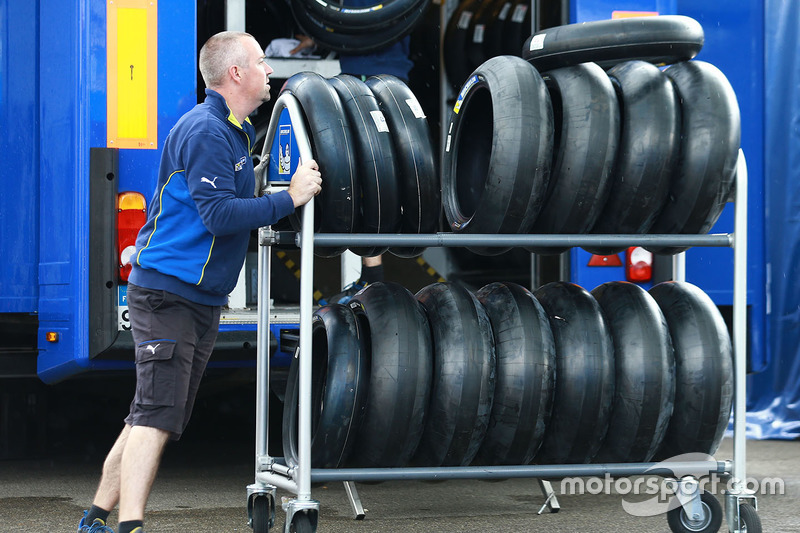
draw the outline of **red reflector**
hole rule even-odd
[[[653,258],[653,254],[641,247],[629,247],[626,252],[626,280],[633,282],[646,282],[651,281],[652,277]]]
[[[618,254],[606,255],[595,255],[593,254],[589,261],[588,266],[623,266],[620,258]]]
[[[117,245],[119,268],[119,274],[121,281],[127,282],[131,269],[131,259],[135,249],[135,242],[139,231],[146,221],[146,213],[144,197],[140,193],[125,192],[119,194],[118,201],[117,230]]]

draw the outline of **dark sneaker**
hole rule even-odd
[[[368,283],[360,280],[357,281],[347,286],[343,291],[324,300],[320,300],[319,304],[324,305],[330,303],[334,303],[347,304],[353,296],[354,296],[368,285]]]
[[[90,524],[85,524],[86,517],[89,511],[85,509],[83,518],[79,521],[77,533],[115,533],[110,527],[108,527],[102,519],[97,518]]]

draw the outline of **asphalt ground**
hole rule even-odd
[[[535,479],[519,479],[494,482],[471,480],[437,482],[403,481],[356,485],[366,512],[366,519],[355,521],[342,484],[315,485],[311,496],[321,502],[319,532],[488,532],[499,531],[600,532],[611,531],[652,532],[669,531],[664,515],[645,517],[632,516],[623,509],[622,502],[632,497],[612,492],[608,494],[559,494],[560,513],[538,512],[545,500]],[[253,482],[254,425],[250,391],[244,387],[234,394],[225,387],[210,385],[198,404],[195,418],[181,441],[169,445],[149,501],[146,519],[147,532],[249,532],[246,513],[246,486]],[[115,416],[121,407],[105,400],[103,410],[90,412],[94,427],[84,416],[78,417],[73,406],[55,411],[44,452],[0,461],[0,532],[72,532],[93,496],[105,453],[120,427],[122,415]],[[800,532],[800,441],[752,441],[747,442],[748,476],[757,482],[780,479],[780,494],[759,495],[758,506],[764,532]],[[732,459],[732,442],[726,438],[715,456],[717,460]],[[283,531],[284,514],[279,506],[274,531]],[[552,481],[557,493],[562,491],[559,480]],[[279,499],[292,496],[279,490]],[[116,524],[116,513],[111,514],[111,524]]]

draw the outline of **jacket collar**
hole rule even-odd
[[[211,89],[205,88],[206,100],[204,101],[213,107],[214,109],[220,113],[222,117],[238,129],[243,130],[243,126],[236,118],[222,95]],[[248,124],[251,124],[249,117],[247,117],[244,122]]]

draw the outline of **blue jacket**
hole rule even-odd
[[[157,187],[149,204],[147,220],[138,235],[129,281],[143,287],[168,291],[204,305],[223,305],[227,303],[227,296],[235,286],[245,257],[252,229],[273,224],[294,211],[293,202],[287,191],[254,198],[254,169],[251,155],[256,132],[248,118],[243,125],[238,122],[219,93],[206,88],[206,100],[184,115],[172,129],[166,139],[160,163]]]

